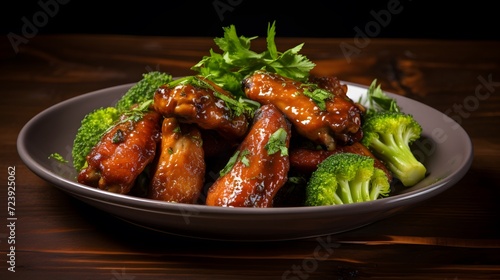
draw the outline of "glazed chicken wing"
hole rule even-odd
[[[333,150],[314,150],[306,148],[295,148],[290,151],[290,163],[292,168],[301,172],[310,174],[317,169],[318,164],[324,160],[331,155],[337,153],[351,153],[368,156],[374,159],[375,163],[375,167],[380,169],[384,171],[389,179],[392,180],[392,175],[385,165],[377,158],[372,154],[368,148],[359,142],[354,143],[354,144],[346,146],[338,146]]]
[[[272,73],[262,71],[258,71],[243,80],[244,89],[247,97],[263,104],[273,104],[284,113],[301,135],[319,144],[324,145],[327,149],[331,150],[335,149],[336,141],[344,145],[348,145],[358,141],[362,136],[360,127],[362,110],[358,105],[348,98],[341,88],[336,89],[332,94],[332,98],[327,99],[323,110],[308,96],[304,92],[308,89],[309,85]],[[319,84],[324,89],[329,91],[335,86],[326,80]]]
[[[137,177],[155,157],[157,145],[160,138],[160,121],[161,115],[153,111],[144,114],[144,116],[138,121],[131,119],[123,120],[113,127],[104,135],[100,141],[91,151],[87,157],[87,167],[80,172],[77,179],[80,183],[116,193],[125,194],[129,193],[133,186]]]
[[[332,76],[320,76],[322,77],[314,76],[309,76],[309,81],[318,85],[319,87],[329,91],[330,92],[332,92],[335,96],[339,97],[348,98],[347,95],[347,85],[343,84],[341,84],[339,80],[336,77]]]
[[[248,121],[246,116],[242,114],[238,116],[233,115],[231,111],[223,100],[215,96],[213,90],[199,87],[189,84],[181,84],[173,87],[166,85],[161,86],[155,93],[154,98],[154,108],[166,118],[175,117],[181,122],[188,123],[196,123],[200,128],[215,130],[228,139],[238,139],[243,137],[247,130],[248,126]],[[216,89],[218,93],[222,93],[232,98],[232,94],[226,91],[209,81],[205,80],[212,88]]]
[[[279,189],[286,183],[289,169],[289,161],[288,154],[283,154],[279,152],[270,153],[266,146],[274,132],[281,130],[287,133],[283,143],[287,148],[290,142],[291,126],[282,113],[273,105],[263,105],[255,114],[254,121],[247,135],[237,150],[237,157],[236,161],[230,170],[224,175],[218,178],[213,185],[209,188],[206,199],[206,205],[229,207],[272,207],[274,197]]]
[[[202,146],[202,141],[200,131],[195,125],[187,124],[181,124],[174,118],[164,118],[162,126],[162,135],[160,156],[153,176],[151,182],[149,194],[150,198],[164,201],[193,204],[197,202],[204,184],[205,169],[204,152]]]

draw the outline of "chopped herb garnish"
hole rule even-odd
[[[282,128],[280,128],[274,132],[270,137],[267,144],[266,143],[265,148],[267,151],[268,155],[271,155],[280,151],[282,157],[288,155],[288,149],[286,144],[287,134],[286,130]]]
[[[249,160],[246,156],[250,154],[250,150],[245,150],[241,151],[237,151],[233,154],[224,168],[219,172],[220,176],[223,176],[229,172],[238,161],[241,161],[246,167],[250,166]]]
[[[311,84],[304,84],[304,89],[303,94],[307,96],[312,99],[321,110],[325,110],[326,108],[326,101],[333,98],[333,94],[330,92],[324,89],[319,88],[317,85]]]
[[[141,103],[136,107],[128,111],[124,114],[127,117],[121,122],[130,121],[136,122],[140,120],[149,109],[150,106],[153,102],[152,98],[151,100],[148,100]]]
[[[214,91],[214,95],[224,101],[233,114],[233,115],[238,116],[244,114],[250,117],[253,117],[255,111],[260,107],[260,103],[257,102],[252,100],[240,97],[238,100],[236,100],[226,95]]]
[[[125,140],[125,136],[123,131],[120,129],[118,129],[113,136],[112,141],[112,143],[116,144],[121,143]]]
[[[230,110],[233,115],[238,116],[244,114],[250,117],[253,117],[255,111],[260,107],[260,103],[246,98],[240,97],[237,99],[228,95],[217,90],[214,86],[205,80],[199,77],[195,76],[187,76],[169,83],[169,86],[172,87],[183,84],[189,84],[201,88],[209,89],[213,92],[214,96],[224,101]]]
[[[234,165],[237,161],[238,157],[240,153],[241,152],[237,151],[231,157],[228,161],[224,168],[219,172],[220,176],[224,176],[226,174],[232,169]]]
[[[54,153],[50,154],[48,158],[50,159],[54,159],[62,163],[66,163],[69,161],[65,159],[64,158],[64,157],[58,153]]]
[[[250,166],[250,164],[248,158],[246,156],[250,154],[250,151],[248,150],[243,150],[240,156],[240,160],[246,167]]]

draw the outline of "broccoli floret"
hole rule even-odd
[[[131,106],[148,100],[153,99],[155,91],[162,85],[166,84],[172,81],[172,76],[168,74],[158,71],[154,71],[143,74],[143,78],[137,83],[128,90],[118,101],[115,107],[121,112],[127,111]]]
[[[305,205],[312,206],[333,205],[372,201],[390,194],[390,182],[385,172],[375,167],[373,158],[368,156],[351,153],[337,153],[330,156],[320,163],[317,168],[311,175],[306,187],[306,198]]]
[[[86,158],[94,146],[96,146],[107,131],[117,124],[129,121],[136,122],[141,119],[148,110],[153,102],[152,98],[151,100],[147,100],[132,107],[128,111],[121,112],[115,107],[102,107],[93,111],[85,116],[81,123],[74,140],[72,153],[73,155],[73,166],[79,171],[86,167]]]
[[[118,120],[120,115],[118,110],[114,107],[101,107],[87,114],[83,119],[75,137],[72,150],[73,164],[75,169],[78,171],[82,170],[86,164],[86,157],[94,146],[98,143],[104,132],[114,124]]]
[[[360,103],[364,104],[368,107],[362,124],[363,138],[361,142],[371,150],[377,158],[381,159],[392,173],[395,178],[399,179],[404,186],[413,186],[425,177],[426,169],[424,165],[416,159],[411,150],[410,146],[413,142],[421,137],[422,131],[421,125],[415,120],[413,116],[403,112],[396,100],[385,93],[374,79],[370,86],[365,97],[360,98]]]
[[[426,173],[426,167],[420,162],[416,158],[412,152],[410,146],[414,141],[420,138],[422,132],[422,128],[412,115],[394,111],[374,111],[365,115],[362,126],[363,136],[361,143],[368,147],[374,154],[378,158],[384,162],[395,178],[399,179],[404,186],[413,186],[424,178]]]
[[[105,132],[117,122],[121,115],[126,115],[130,118],[134,118],[134,114],[142,110],[152,102],[156,89],[162,85],[172,81],[172,75],[156,71],[143,74],[143,78],[126,92],[117,102],[115,106],[103,107],[96,109],[85,116],[78,130],[73,143],[72,154],[74,168],[78,171],[82,170],[86,164],[86,158],[90,151],[99,141]],[[139,105],[139,108],[133,108],[132,105]]]

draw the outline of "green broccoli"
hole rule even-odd
[[[168,74],[158,71],[154,71],[143,74],[143,78],[137,83],[128,90],[117,102],[115,107],[121,112],[127,111],[131,106],[152,99],[156,90],[162,85],[166,84],[172,81],[172,76]]]
[[[87,114],[83,119],[73,142],[72,155],[74,168],[78,171],[82,170],[86,164],[86,158],[90,151],[99,141],[103,134],[117,122],[122,114],[132,119],[138,112],[146,110],[144,109],[151,104],[156,89],[162,85],[172,81],[172,75],[156,71],[143,74],[143,78],[128,90],[124,94],[117,102],[114,106],[104,107],[99,108]],[[132,108],[132,105],[138,105],[138,108]]]
[[[83,119],[74,139],[72,151],[73,163],[74,167],[78,171],[82,170],[86,164],[86,157],[94,146],[98,143],[104,132],[108,129],[118,120],[120,115],[118,110],[114,107],[101,107],[87,114]]]
[[[413,186],[424,178],[426,173],[426,169],[424,165],[418,161],[411,150],[410,145],[421,136],[422,129],[419,123],[414,119],[412,115],[401,112],[387,111],[381,111],[367,114],[362,125],[363,137],[361,142],[373,152],[375,156],[381,160],[393,174],[395,178],[399,179],[404,186]]]
[[[426,169],[424,165],[416,159],[410,147],[413,142],[421,137],[422,131],[421,125],[416,121],[412,115],[404,113],[397,103],[396,99],[392,98],[382,91],[375,78],[371,84],[367,92],[366,99],[360,102],[367,103],[368,109],[363,118],[363,123],[361,128],[363,132],[363,136],[361,143],[368,147],[374,154],[378,158],[384,163],[393,174],[395,178],[399,179],[404,186],[413,186],[424,178],[426,174]]]
[[[305,205],[310,206],[335,205],[371,201],[389,195],[391,189],[389,180],[385,172],[374,165],[375,161],[373,157],[352,153],[337,153],[331,155],[319,164],[316,170],[312,173],[306,186],[306,198]]]

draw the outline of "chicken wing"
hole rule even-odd
[[[153,199],[165,201],[192,204],[196,203],[203,188],[205,172],[204,152],[202,146],[202,138],[199,130],[195,125],[187,124],[179,124],[175,118],[164,118],[162,126],[162,135],[160,156],[153,175],[150,186],[149,197]]]
[[[196,123],[200,128],[215,130],[220,133],[223,137],[230,139],[235,139],[242,138],[248,129],[248,122],[247,117],[243,114],[237,116],[233,114],[225,102],[221,99],[216,97],[212,89],[198,87],[190,84],[180,84],[171,88],[168,84],[158,88],[154,96],[154,108],[166,118],[175,117],[181,122],[188,123]],[[205,82],[210,84],[218,92],[232,98],[232,94],[219,87],[208,80],[204,79]]]
[[[156,153],[157,145],[160,139],[160,121],[161,115],[154,111],[148,111],[140,120],[128,119],[124,115],[121,121],[113,127],[102,137],[100,141],[91,151],[87,157],[87,167],[80,172],[77,179],[80,183],[112,192],[123,194],[127,194],[132,188],[138,175],[145,169],[147,165],[153,161]]]
[[[291,168],[304,173],[309,174],[316,170],[319,163],[320,163],[328,157],[333,154],[338,153],[353,153],[368,156],[373,158],[375,162],[374,164],[376,168],[378,168],[384,171],[389,179],[392,180],[392,175],[385,165],[371,153],[369,149],[365,146],[359,142],[354,143],[354,144],[346,146],[337,146],[335,150],[314,150],[306,148],[295,148],[290,151],[290,160]]]
[[[336,141],[344,145],[348,145],[360,140],[363,134],[360,128],[362,111],[358,105],[348,98],[346,94],[342,92],[342,88],[337,88],[325,102],[325,108],[321,109],[315,101],[306,94],[306,90],[309,90],[310,85],[293,80],[276,74],[263,71],[256,71],[255,73],[244,79],[243,83],[246,96],[263,104],[273,104],[284,113],[301,135],[319,144],[324,145],[327,149],[331,150],[335,149]],[[333,85],[329,83],[325,80],[321,85],[325,90],[329,91]]]
[[[261,106],[255,114],[253,123],[247,135],[238,148],[236,154],[237,158],[232,167],[228,172],[217,179],[207,192],[206,205],[229,207],[272,207],[274,197],[279,189],[286,183],[289,169],[289,158],[287,153],[275,152],[271,153],[266,147],[275,132],[279,131],[283,131],[287,134],[283,141],[283,145],[288,148],[290,142],[291,130],[291,124],[287,121],[285,117],[275,106],[270,104]]]

